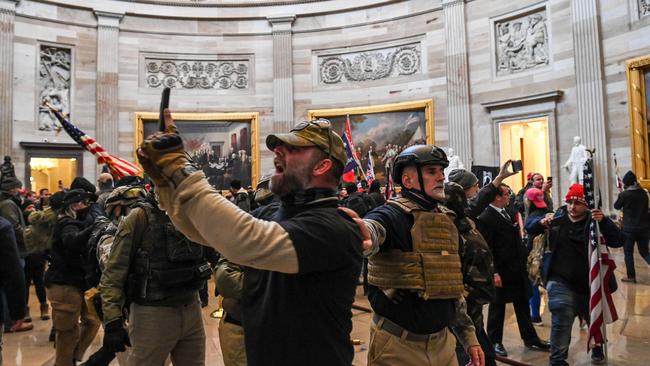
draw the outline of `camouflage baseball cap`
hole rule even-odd
[[[333,131],[330,121],[323,119],[311,121],[304,121],[295,126],[289,133],[267,135],[266,142],[267,147],[272,151],[278,144],[282,143],[292,146],[301,147],[316,146],[329,155],[344,166],[347,164],[347,157],[341,137]]]

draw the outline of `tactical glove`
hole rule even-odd
[[[103,347],[109,350],[114,353],[123,352],[125,351],[127,346],[131,347],[130,339],[126,330],[123,325],[123,320],[120,318],[110,322],[105,325],[104,337],[103,342]]]
[[[156,186],[161,187],[168,186],[170,183],[177,187],[188,174],[184,168],[191,165],[189,160],[184,151],[182,139],[178,133],[175,125],[172,123],[167,125],[164,132],[157,132],[143,141],[138,152],[138,158],[145,171],[150,177]]]

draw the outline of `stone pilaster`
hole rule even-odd
[[[13,73],[14,49],[14,28],[15,10],[18,0],[0,0],[0,155],[3,156],[7,155],[12,156],[13,140]]]
[[[119,24],[123,14],[95,11],[98,20],[97,31],[97,50],[96,103],[96,139],[109,153],[117,155],[119,151],[118,116],[119,107],[118,90],[119,55]]]
[[[606,140],[606,116],[604,102],[603,66],[597,0],[572,0],[572,26],[574,46],[578,131],[583,143],[588,149],[595,148],[594,164],[601,189],[603,206],[608,209],[611,205],[610,198],[610,183],[607,145]]]
[[[448,116],[449,146],[454,149],[463,162],[468,164],[472,161],[471,118],[469,101],[468,70],[465,19],[465,0],[442,0],[444,18],[446,41],[447,106]]]
[[[292,24],[295,19],[294,15],[267,17],[272,26],[273,45],[273,132],[286,132],[290,130],[294,124],[293,90],[292,63]]]

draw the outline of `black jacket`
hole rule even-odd
[[[0,287],[5,292],[8,304],[8,309],[11,320],[23,319],[25,315],[26,306],[25,284],[24,273],[20,263],[14,230],[11,223],[3,217],[0,217]]]
[[[494,272],[500,275],[502,282],[502,287],[496,287],[495,303],[507,303],[519,298],[529,299],[533,291],[527,276],[526,264],[528,251],[521,240],[519,226],[514,220],[515,211],[507,211],[510,217],[509,221],[490,205],[477,219],[477,226],[491,249],[494,260]]]
[[[623,231],[631,233],[641,230],[646,230],[650,229],[650,216],[648,213],[648,196],[645,190],[637,184],[626,188],[626,190],[620,193],[614,205],[615,209],[623,211]]]
[[[345,203],[345,206],[356,212],[360,217],[364,217],[373,207],[369,207],[368,203],[365,197],[364,193],[356,191],[350,194],[348,198]]]
[[[45,283],[48,287],[54,284],[73,286],[78,288],[83,291],[89,288],[85,277],[86,273],[85,271],[87,248],[87,244],[94,226],[88,226],[83,222],[67,216],[62,216],[58,220],[53,233],[50,265],[45,275]]]

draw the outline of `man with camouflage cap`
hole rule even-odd
[[[441,204],[445,200],[444,183],[444,170],[449,164],[444,150],[432,145],[416,145],[403,150],[394,161],[393,180],[402,186],[401,194],[367,214],[364,218],[372,240],[372,248],[364,253],[369,256],[368,274],[369,288],[369,301],[374,311],[368,357],[368,366],[399,365],[409,366],[430,365],[456,366],[455,341],[448,328],[452,329],[467,352],[473,365],[484,366],[484,354],[475,335],[475,330],[471,318],[467,315],[459,251],[459,233],[454,223],[455,213]]]
[[[194,241],[213,247],[231,262],[246,266],[242,303],[247,361],[249,366],[266,365],[349,366],[354,358],[350,335],[352,327],[351,310],[361,266],[362,239],[356,222],[337,210],[336,188],[347,160],[340,136],[332,131],[329,121],[323,120],[301,122],[288,133],[268,135],[266,146],[273,151],[275,171],[271,178],[271,188],[283,201],[271,221],[260,220],[240,210],[215,192],[202,173],[188,160],[168,109],[165,113],[166,131],[147,138],[138,152],[141,163],[155,184],[160,203],[180,230]]]

